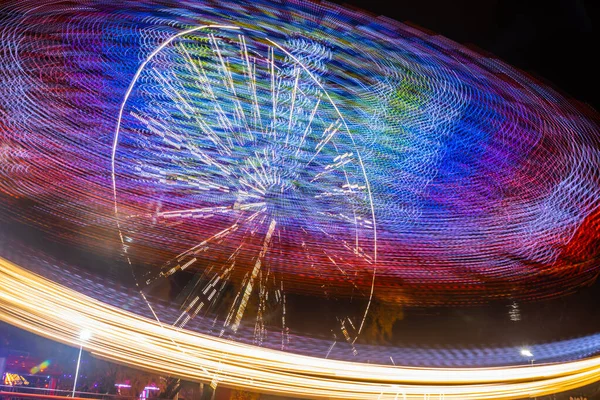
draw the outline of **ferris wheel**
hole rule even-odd
[[[286,315],[286,294],[295,292],[321,296],[323,301],[354,302],[354,312],[333,318],[339,334],[352,344],[362,329],[373,293],[377,259],[377,239],[375,215],[370,188],[360,151],[322,75],[323,60],[328,54],[326,47],[311,39],[291,38],[282,44],[233,26],[203,26],[184,31],[163,41],[142,63],[130,85],[120,109],[112,156],[112,179],[115,210],[122,246],[142,291],[150,297],[165,297],[178,305],[181,314],[167,322],[186,328],[198,315],[213,317],[220,334],[236,335],[242,325],[253,327],[255,342],[261,344],[269,329],[282,329],[284,336],[292,315]]]

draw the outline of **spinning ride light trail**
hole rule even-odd
[[[279,348],[290,348],[289,337],[327,336],[315,351],[323,357],[335,354],[342,344],[352,349],[343,358],[358,357],[361,327],[369,325],[369,304],[411,306],[486,304],[491,301],[523,302],[565,295],[596,281],[598,275],[600,211],[598,114],[512,67],[446,39],[396,22],[326,3],[221,2],[122,2],[117,6],[94,0],[74,6],[60,1],[4,2],[0,16],[0,109],[0,221],[33,226],[55,242],[107,259],[106,266],[128,259],[142,293],[160,320],[179,329],[196,326],[223,338],[239,340],[251,329],[254,344],[273,343],[273,337],[281,338]],[[299,315],[297,305],[309,298],[315,302],[310,318]],[[170,299],[172,307],[158,307],[159,297]],[[584,350],[596,354],[598,346],[587,343]],[[179,308],[177,318],[170,318],[172,308]]]
[[[485,343],[481,344],[457,345],[440,347],[419,342],[405,345],[379,345],[363,343],[354,343],[357,353],[348,352],[350,345],[342,342],[334,345],[326,338],[320,338],[301,336],[292,333],[286,351],[297,354],[318,357],[326,356],[330,359],[337,360],[389,365],[397,364],[414,367],[458,368],[469,367],[493,367],[509,365],[521,365],[528,361],[522,356],[523,343],[516,343],[506,336],[506,342],[499,342],[492,346]],[[66,287],[85,294],[103,303],[149,318],[155,319],[143,299],[132,295],[132,290],[105,276],[99,277],[74,266],[62,264],[57,265],[52,263],[52,258],[16,244],[11,240],[10,247],[22,256],[14,262],[26,269]],[[527,348],[533,353],[538,364],[565,362],[587,358],[600,353],[600,333],[543,343],[536,341],[528,343]],[[209,318],[196,316],[185,328],[198,333],[210,335],[214,333],[211,328],[212,322]],[[172,323],[177,320],[180,312],[176,304],[161,304],[156,312],[164,318],[160,321]],[[255,344],[253,327],[241,327],[236,334],[236,342],[248,344]],[[271,334],[261,343],[261,347],[272,349],[281,349],[281,337]],[[7,238],[0,237],[0,242],[6,243]],[[36,253],[32,259],[29,255]]]
[[[330,275],[332,263],[324,253],[298,270],[306,272],[313,263],[317,272],[302,275],[289,265],[283,283],[325,297],[319,285],[326,284],[345,298],[356,284],[363,299],[369,297],[374,267],[366,260],[378,256],[374,295],[378,301],[416,305],[485,303],[491,299],[532,300],[568,293],[597,277],[598,186],[593,177],[599,167],[596,114],[568,100],[551,89],[498,60],[481,55],[437,35],[426,34],[409,26],[329,4],[280,6],[264,2],[224,3],[218,7],[178,2],[169,7],[142,2],[124,3],[117,9],[100,1],[73,10],[56,1],[5,3],[1,25],[2,57],[2,163],[1,191],[10,198],[35,202],[37,215],[28,217],[6,202],[5,214],[41,227],[67,242],[83,243],[93,249],[114,239],[114,200],[106,195],[115,189],[122,203],[123,230],[139,229],[140,241],[128,243],[132,253],[163,253],[155,265],[141,261],[141,273],[165,267],[164,257],[175,256],[219,232],[214,228],[237,215],[259,212],[263,188],[252,179],[281,180],[285,194],[265,193],[282,217],[275,230],[290,232],[288,240],[304,258],[316,257],[314,243],[356,266]],[[289,213],[312,193],[311,201],[298,209],[299,215],[309,214],[324,231],[302,231]],[[181,241],[157,229],[184,221]],[[210,229],[193,234],[193,228],[211,209]],[[124,143],[114,143],[118,115],[123,116]],[[229,31],[217,28],[181,34],[209,24],[239,28]],[[341,238],[321,240],[334,232],[326,221],[340,225]],[[221,254],[232,253],[233,237],[225,238]],[[111,154],[116,156],[115,187],[110,176]],[[242,209],[233,209],[235,196],[243,195],[246,186]],[[144,219],[155,218],[157,227],[144,231]],[[233,275],[256,264],[248,259]],[[277,137],[270,146],[263,141],[265,133]],[[311,151],[316,158],[302,171],[293,167],[307,165]],[[362,246],[364,252],[348,258],[348,253]],[[271,164],[270,176],[261,172],[267,161]],[[209,269],[197,261],[188,268]],[[262,226],[261,237],[270,223],[250,222]],[[173,156],[178,145],[186,155]],[[349,248],[334,248],[345,240]],[[122,102],[129,88],[133,97]],[[240,240],[245,227],[234,233]]]
[[[443,369],[398,367],[333,361],[269,350],[160,325],[153,321],[102,303],[31,273],[0,258],[0,283],[4,289],[0,294],[0,319],[59,341],[76,345],[82,328],[89,330],[93,336],[83,347],[97,356],[134,366],[191,379],[218,382],[227,386],[241,386],[259,391],[293,396],[356,399],[380,398],[385,399],[422,399],[424,395],[447,399],[513,399],[545,395],[579,387],[596,381],[600,371],[600,356],[575,362],[518,367]]]

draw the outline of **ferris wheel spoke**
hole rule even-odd
[[[353,154],[349,152],[339,155],[334,158],[332,163],[324,165],[323,170],[315,175],[310,181],[311,183],[319,179],[324,176],[337,172],[345,173],[344,167],[345,165],[354,163]],[[345,186],[347,188],[351,186],[348,182]]]
[[[146,284],[149,285],[160,279],[167,278],[177,273],[185,270],[198,261],[198,256],[202,253],[206,252],[210,250],[210,246],[213,242],[225,239],[225,238],[238,230],[243,224],[251,222],[259,216],[263,211],[259,210],[242,220],[239,219],[234,223],[228,227],[216,233],[210,237],[191,247],[177,255],[167,262],[165,264],[158,275],[152,279],[147,279]]]
[[[306,137],[311,128],[312,123],[316,113],[321,101],[321,95],[319,95],[316,102],[315,106],[311,112],[309,120],[298,145],[295,155],[297,157],[304,143]]]
[[[231,149],[226,145],[222,139],[213,129],[208,126],[209,125],[196,115],[194,115],[194,119],[203,133],[207,136],[215,146],[221,151],[218,152],[223,152],[226,154],[231,154]]]
[[[306,165],[308,166],[320,153],[323,149],[333,138],[337,134],[339,130],[342,126],[342,120],[338,119],[331,123],[326,130],[322,133],[322,138],[317,144],[315,148],[315,154],[311,158]]]
[[[181,307],[182,311],[174,325],[181,328],[196,317],[202,310],[208,311],[222,295],[229,283],[229,279],[236,268],[237,257],[242,253],[242,249],[247,243],[248,238],[252,236],[254,231],[251,226],[247,226],[240,240],[240,243],[228,258],[227,262],[222,264],[220,269],[213,265],[199,273],[189,282],[187,286],[192,286]],[[256,219],[257,214],[253,219]]]
[[[227,282],[235,264],[234,263],[227,266],[223,266],[220,271],[214,273],[212,277],[206,283],[205,277],[209,276],[213,270],[212,266],[200,274],[196,274],[192,281],[187,285],[192,287],[182,304],[181,309],[182,311],[173,325],[181,329],[189,322],[195,318],[203,310],[208,310],[215,302],[226,288]]]
[[[300,71],[298,68],[294,68],[294,73],[295,77],[293,89],[291,97],[291,102],[289,115],[287,132],[285,142],[285,146],[287,147],[289,142],[289,138],[291,129],[294,122],[294,109],[298,87],[298,80],[300,75]]]
[[[206,164],[215,166],[223,171],[228,176],[231,172],[226,170],[210,156],[197,145],[194,142],[191,138],[184,142],[186,137],[185,133],[175,133],[167,126],[159,122],[154,118],[146,116],[143,112],[131,113],[136,119],[145,125],[151,131],[162,137],[166,144],[175,146],[180,149],[184,147],[193,155]],[[205,135],[216,147],[219,153],[231,154],[231,150],[225,145],[220,137],[203,121],[199,118],[195,110],[191,109],[190,113],[185,115],[190,119],[196,121],[201,130]],[[186,112],[177,104],[178,109],[183,113]],[[173,89],[178,94],[178,98],[184,99],[183,96]],[[187,102],[183,100],[183,104],[187,104],[191,108]]]
[[[274,47],[268,47],[268,55],[271,85],[271,95],[272,111],[272,115],[271,132],[273,137],[275,137],[276,122],[277,110],[277,103],[279,87],[277,89],[277,95],[276,92],[275,86],[276,81],[275,74],[275,64]]]
[[[212,105],[218,116],[216,119],[218,123],[223,130],[235,135],[234,129],[232,124],[222,108],[220,102],[218,101],[211,83],[206,74],[201,61],[196,64],[187,50],[182,44],[177,47],[182,50],[187,62],[186,64],[186,68],[190,69],[190,65],[193,72],[198,76],[199,83],[203,84],[202,88],[207,89]],[[229,153],[232,151],[228,148]]]
[[[359,243],[355,240],[351,242],[347,240],[339,238],[339,236],[328,232],[321,228],[318,230],[331,240],[336,240],[338,244],[341,244],[347,251],[370,265],[374,265],[374,261],[373,257],[369,255],[365,249],[359,245]]]
[[[234,332],[238,329],[247,306],[249,299],[254,287],[256,279],[264,261],[264,258],[270,246],[272,237],[277,223],[275,219],[272,219],[264,239],[261,251],[256,259],[253,269],[249,277],[248,283],[243,288],[241,291],[242,295],[239,302],[231,328]]]
[[[177,97],[183,101],[190,114],[191,115],[185,114],[181,108],[176,105],[188,119],[193,120],[196,122],[202,131],[213,143],[221,151],[223,151],[227,154],[231,154],[231,149],[227,146],[225,144],[222,139],[203,119],[201,115],[199,115],[199,107],[191,107],[192,100],[189,96],[185,84],[182,82],[180,77],[171,72],[171,74],[175,81],[179,82],[179,86],[181,87],[181,91],[175,89],[174,86],[169,84],[169,86],[177,96]],[[166,78],[162,80],[166,83]],[[222,127],[226,128],[223,123]],[[233,130],[231,130],[232,134]]]
[[[216,214],[226,214],[230,213],[234,211],[234,206],[217,206],[213,207],[193,208],[187,209],[173,210],[167,211],[157,212],[155,217],[168,219],[171,218],[208,218],[213,216]]]
[[[218,42],[216,38],[212,33],[208,36],[210,37],[213,50],[217,55],[220,61],[225,82],[232,94],[234,102],[236,106],[236,113],[238,118],[243,121],[247,134],[249,135],[251,140],[254,140],[253,135],[248,125],[245,114],[238,97],[235,88],[231,72],[224,60]]]
[[[162,72],[155,68],[151,68],[151,73],[162,85],[162,92],[172,100],[172,102],[186,118],[191,119],[191,115],[195,114],[195,109],[190,105],[191,99],[183,94],[178,90],[163,76]],[[180,106],[182,105],[186,107],[187,111]]]
[[[250,63],[245,37],[239,34],[238,37],[242,54],[243,54],[241,58],[245,59],[246,73],[249,85],[252,93],[253,99],[253,103],[255,111],[255,127],[256,125],[260,126],[260,130],[262,131],[262,122],[260,114],[260,105],[259,107],[257,92],[255,76],[255,65]]]
[[[320,249],[330,262],[341,274],[342,279],[347,283],[354,289],[360,293],[363,294],[361,289],[358,287],[352,277],[352,270],[356,270],[356,267],[350,261],[343,258],[344,257],[337,253],[333,254],[325,249],[321,248]]]

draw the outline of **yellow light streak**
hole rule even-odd
[[[103,303],[32,273],[0,257],[0,319],[18,327],[66,344],[79,346],[79,334],[83,328],[91,332],[91,339],[84,343],[84,348],[99,357],[136,367],[195,381],[216,382],[225,386],[298,397],[349,399],[423,399],[425,395],[430,399],[512,399],[546,395],[583,386],[600,380],[600,356],[572,362],[528,366],[483,368],[415,368],[357,363],[324,359],[299,355],[252,346],[159,324],[154,321]]]

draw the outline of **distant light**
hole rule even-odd
[[[508,313],[511,321],[512,321],[516,322],[521,320],[521,315],[519,307],[519,304],[515,301],[514,301],[509,305],[510,309]]]
[[[80,332],[80,337],[79,335],[80,340],[85,341],[86,341],[90,339],[92,335],[91,331],[85,329]]]
[[[30,374],[35,374],[39,372],[42,372],[47,369],[50,364],[50,360],[46,360],[44,361],[38,365],[35,366],[30,369]]]
[[[143,389],[146,390],[160,390],[160,388],[153,386],[147,386]]]
[[[533,353],[528,349],[522,349],[520,352],[521,355],[527,357],[533,357]]]

